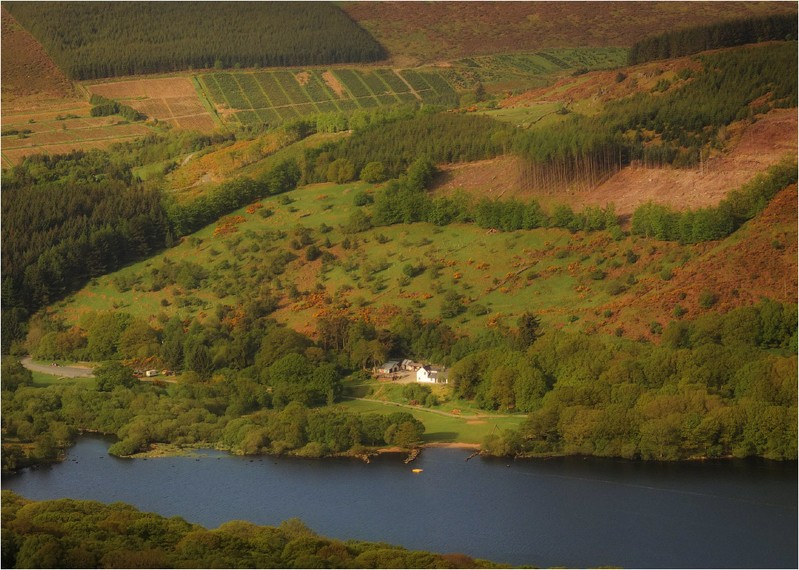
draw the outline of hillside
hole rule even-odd
[[[460,332],[473,333],[502,324],[511,325],[525,311],[535,311],[549,327],[613,333],[621,326],[628,338],[657,338],[649,329],[651,322],[669,323],[676,304],[686,307],[692,317],[707,311],[697,307],[699,294],[708,289],[719,296],[714,311],[755,304],[763,295],[786,303],[796,302],[796,260],[797,220],[790,204],[796,199],[796,187],[781,192],[764,213],[725,240],[689,246],[632,236],[616,241],[606,232],[571,232],[555,228],[516,232],[487,231],[469,223],[435,227],[430,224],[394,225],[353,233],[346,231],[357,194],[375,191],[364,183],[310,185],[284,196],[264,199],[207,227],[164,254],[100,278],[54,308],[71,324],[78,324],[89,312],[119,309],[149,320],[154,327],[174,315],[205,319],[224,306],[240,307],[265,293],[278,301],[274,317],[305,334],[316,335],[319,318],[340,315],[357,316],[386,327],[396,315],[411,309],[427,319],[441,319]],[[452,315],[444,312],[449,294],[459,295],[465,309]],[[420,267],[422,271],[409,278],[408,266]]]
[[[793,185],[779,193],[762,214],[747,224],[727,240],[690,247],[690,259],[670,272],[674,275],[667,281],[655,274],[633,294],[621,297],[607,305],[615,314],[603,327],[608,332],[621,325],[630,337],[649,336],[651,322],[656,321],[665,324],[674,318],[674,311],[677,304],[687,309],[686,318],[693,318],[706,311],[699,304],[700,295],[707,290],[718,297],[712,309],[724,313],[735,308],[754,305],[762,298],[767,297],[784,303],[795,304],[797,299],[799,269],[797,265],[797,186]],[[661,249],[660,244],[651,244],[654,249]]]
[[[795,3],[711,2],[479,2],[415,2],[411,10],[407,2],[344,2],[341,7],[356,21],[365,28],[386,48],[396,65],[405,66],[455,59],[468,56],[522,51],[556,47],[582,47],[629,46],[646,36],[681,27],[705,24],[727,19],[774,14],[797,14]]]
[[[29,34],[3,12],[3,149],[2,235],[3,467],[5,471],[56,461],[82,432],[116,435],[110,455],[141,457],[160,445],[212,447],[243,455],[348,456],[364,459],[383,447],[415,451],[424,443],[478,444],[488,456],[577,455],[660,461],[739,457],[796,460],[797,156],[796,4],[783,3],[360,3],[280,5],[281,18],[303,33],[280,30],[269,50],[260,49],[273,3],[261,3],[147,4],[140,19],[133,3],[17,3],[3,4],[36,32],[69,76],[83,78],[73,88]],[[30,362],[93,366],[93,380],[71,383],[28,368]],[[446,383],[418,384],[410,371],[380,364],[397,359],[446,367]],[[369,54],[336,51],[356,28]],[[329,13],[336,13],[337,29],[317,30]],[[715,23],[682,32],[681,25]]]
[[[788,155],[795,156],[797,152],[797,114],[795,109],[775,110],[752,123],[742,122],[728,130],[728,149],[694,169],[649,168],[639,165],[626,167],[599,185],[586,191],[575,191],[566,193],[522,188],[520,159],[511,156],[471,163],[442,165],[442,173],[433,191],[444,195],[461,190],[473,195],[522,200],[536,199],[546,206],[566,201],[578,210],[588,206],[604,206],[613,202],[619,215],[630,216],[637,206],[650,201],[666,204],[678,209],[688,209],[715,205],[729,192]]]
[[[38,41],[25,31],[3,5],[0,9],[2,16],[2,60],[0,82],[2,86],[2,105],[4,113],[13,110],[28,109],[56,99],[76,99],[80,97],[62,71],[57,68]]]

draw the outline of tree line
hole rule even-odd
[[[494,157],[504,152],[503,141],[509,138],[513,127],[483,116],[443,112],[434,112],[430,109],[422,109],[411,116],[399,114],[386,120],[374,120],[340,143],[308,151],[304,160],[303,177],[308,183],[324,181],[328,165],[337,160],[346,160],[353,165],[355,172],[360,172],[368,163],[375,162],[382,164],[388,178],[398,177],[417,159],[423,158],[436,163],[466,162]]]
[[[425,158],[437,164],[479,160],[510,153],[523,157],[524,165],[520,171],[520,182],[524,187],[557,189],[573,187],[592,187],[630,163],[638,161],[650,166],[692,167],[698,165],[712,150],[724,146],[720,133],[733,122],[754,117],[771,109],[797,106],[797,67],[795,41],[776,44],[750,47],[723,53],[697,56],[702,70],[683,69],[673,77],[663,78],[652,92],[640,93],[606,104],[602,112],[595,116],[580,115],[563,108],[564,119],[556,124],[524,130],[478,115],[406,109],[385,120],[358,124],[355,134],[343,141],[307,151],[300,163],[303,182],[335,181],[340,183],[354,178],[369,164],[380,163],[385,178],[397,178],[416,160]],[[329,116],[330,121],[320,120],[321,128],[335,130],[346,123]],[[622,74],[620,81],[637,81]],[[344,172],[337,166],[342,164],[348,165]]]
[[[82,286],[90,278],[101,275],[135,259],[144,257],[165,246],[170,230],[168,220],[161,205],[160,192],[146,188],[134,181],[129,168],[108,160],[108,155],[100,151],[77,151],[65,156],[51,157],[39,155],[27,158],[22,164],[4,173],[2,194],[3,346],[5,352],[27,314]]]
[[[300,172],[295,159],[288,159],[281,162],[257,180],[245,177],[241,177],[222,183],[188,203],[171,202],[166,211],[176,236],[183,236],[195,232],[216,220],[225,214],[249,204],[262,197],[279,194],[296,188],[300,178]]]
[[[97,386],[30,387],[30,373],[10,358],[3,360],[4,437],[32,444],[27,456],[12,447],[4,454],[7,468],[53,459],[83,429],[118,435],[112,451],[123,455],[146,450],[151,443],[215,444],[238,453],[288,453],[318,457],[338,453],[362,453],[366,446],[389,444],[413,446],[425,428],[409,415],[353,415],[332,407],[341,395],[341,380],[396,354],[449,364],[453,395],[488,410],[529,413],[521,428],[487,438],[483,448],[490,454],[578,454],[664,460],[698,457],[759,456],[775,459],[796,459],[796,306],[763,299],[758,305],[738,308],[723,315],[710,311],[691,321],[678,318],[662,327],[660,345],[544,329],[536,315],[524,313],[513,327],[503,325],[468,338],[439,322],[423,320],[412,309],[395,317],[382,329],[355,317],[336,313],[317,318],[317,342],[268,319],[269,303],[239,309],[223,307],[203,323],[172,318],[160,330],[121,312],[88,314],[78,326],[68,327],[44,318],[32,322],[28,340],[30,352],[41,358],[103,357],[113,360],[96,371]],[[112,359],[125,358],[183,369],[182,382],[169,391],[137,383],[128,367]]]
[[[781,460],[797,458],[796,307],[764,299],[758,306],[738,308],[726,314],[708,313],[690,322],[675,319],[665,327],[660,345],[546,330],[539,337],[521,334],[525,329],[521,320],[515,342],[503,342],[497,338],[490,345],[471,351],[452,366],[450,376],[456,394],[489,409],[526,411],[530,413],[520,428],[489,436],[483,444],[487,453],[499,455],[531,455],[576,454],[651,460],[674,460],[702,457],[757,456]]]
[[[351,540],[343,541],[326,538],[315,533],[298,519],[286,520],[276,527],[262,526],[243,521],[229,521],[212,530],[186,521],[180,517],[166,517],[153,513],[145,513],[125,503],[104,504],[94,501],[67,499],[32,501],[10,491],[2,491],[2,566],[7,568],[202,568],[490,568],[498,565],[461,554],[438,554],[379,543]]]
[[[776,15],[732,20],[706,25],[680,29],[645,38],[633,44],[629,51],[628,60],[630,66],[654,60],[674,58],[693,54],[708,50],[776,40],[780,41],[797,39],[797,20],[795,15]]]
[[[321,2],[294,4],[275,2],[255,3],[205,2],[198,4],[185,2],[157,3],[118,2],[17,2],[7,8],[20,23],[39,40],[59,67],[70,79],[81,80],[206,68],[258,67],[281,67],[377,61],[386,57],[386,52],[367,31],[360,27],[335,5]]]
[[[514,132],[511,149],[528,161],[520,174],[525,187],[541,188],[591,187],[635,160],[649,166],[693,167],[697,165],[710,151],[723,145],[718,133],[737,120],[751,119],[774,108],[788,108],[797,106],[797,58],[795,42],[784,42],[779,44],[749,47],[729,52],[697,56],[702,65],[702,71],[682,70],[672,78],[661,80],[654,92],[640,93],[608,103],[598,116],[570,114],[559,124]],[[630,82],[635,80],[625,76],[620,80]]]
[[[739,189],[732,191],[717,206],[694,210],[676,211],[667,206],[651,203],[644,204],[638,207],[633,214],[631,232],[635,234],[653,238],[690,244],[706,241],[722,239],[736,230],[744,223],[753,218],[766,207],[775,194],[788,186],[797,182],[797,165],[795,161],[783,161],[783,163],[769,168],[767,172],[759,175]]]
[[[121,104],[115,101],[96,94],[93,94],[90,100],[92,107],[89,114],[94,117],[102,116],[106,116],[118,114],[129,121],[139,121],[144,120],[148,117],[129,106]]]
[[[256,179],[242,177],[222,183],[193,201],[181,203],[165,196],[157,185],[145,183],[133,175],[133,167],[231,140],[223,135],[180,135],[173,137],[151,135],[140,141],[120,145],[109,151],[75,151],[66,155],[34,155],[3,173],[2,207],[3,211],[2,248],[3,353],[7,354],[12,341],[24,334],[24,324],[31,313],[80,288],[90,279],[110,272],[132,261],[141,259],[172,245],[176,239],[198,230],[222,216],[265,196],[281,193],[295,188],[300,178],[299,166],[293,159],[284,160]],[[287,133],[300,128],[297,124],[284,127]]]

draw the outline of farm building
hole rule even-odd
[[[378,370],[379,374],[392,374],[398,372],[400,369],[400,361],[388,361],[380,366]]]
[[[446,369],[427,365],[417,369],[416,381],[422,383],[435,383],[444,384],[448,383],[448,375]]]
[[[402,370],[407,371],[416,371],[420,369],[423,365],[409,359],[403,359],[400,366]]]

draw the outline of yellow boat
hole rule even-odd
[[[411,472],[415,473],[419,473],[423,472],[423,469],[416,468],[411,470],[413,471]]]

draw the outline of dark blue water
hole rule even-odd
[[[107,440],[86,437],[73,447],[65,463],[4,478],[1,485],[33,500],[66,497],[131,503],[142,510],[183,517],[212,529],[228,520],[241,519],[271,526],[296,516],[316,531],[329,537],[391,542],[410,548],[447,553],[456,552],[518,565],[594,567],[604,565],[645,568],[797,568],[797,464],[734,461],[684,464],[658,464],[575,458],[512,462],[476,458],[466,462],[467,450],[427,449],[412,465],[404,465],[399,456],[381,458],[368,465],[356,460],[247,459],[207,450],[201,457],[177,457],[143,460],[120,460],[107,455]],[[412,474],[411,467],[424,469],[421,474]]]

